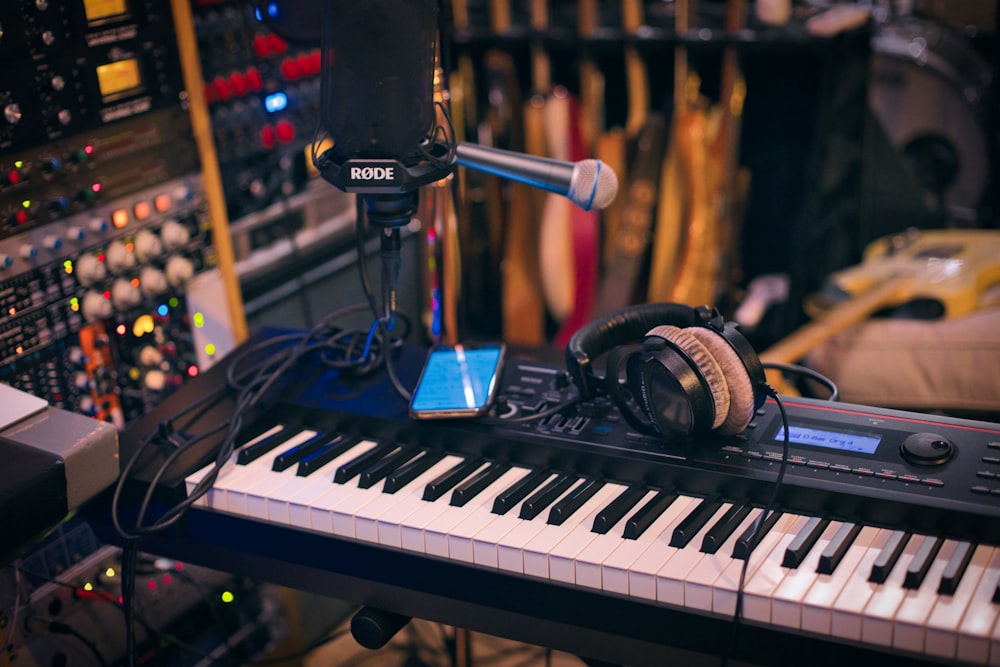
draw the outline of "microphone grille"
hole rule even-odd
[[[615,199],[618,189],[618,178],[614,171],[605,163],[599,160],[587,159],[575,163],[567,196],[575,204],[586,210],[606,208]]]

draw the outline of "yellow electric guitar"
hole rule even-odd
[[[956,318],[988,306],[1000,305],[1000,230],[970,229],[914,231],[882,238],[871,243],[866,249],[861,264],[833,273],[828,280],[829,288],[808,301],[807,307],[815,319],[760,354],[762,362],[795,363],[825,341],[883,309],[921,301],[932,304],[932,310],[942,318]],[[769,379],[780,384],[780,380],[769,375]],[[833,293],[840,295],[840,299],[832,298]]]

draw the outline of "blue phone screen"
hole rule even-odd
[[[497,367],[502,349],[498,346],[471,348],[456,346],[452,348],[435,349],[430,354],[420,383],[411,402],[412,410],[420,411],[477,409],[485,406],[496,379]]]

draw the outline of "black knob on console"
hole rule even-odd
[[[940,465],[945,463],[955,455],[955,446],[946,437],[932,433],[916,433],[907,437],[900,446],[900,453],[906,461],[918,465]]]

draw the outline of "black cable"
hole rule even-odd
[[[782,455],[777,476],[772,489],[771,494],[756,523],[756,528],[748,545],[747,552],[740,571],[732,628],[726,649],[722,657],[721,666],[725,667],[735,646],[742,617],[745,581],[750,560],[757,546],[764,536],[764,527],[768,516],[776,509],[778,496],[783,482],[789,459],[789,424],[786,411],[780,396],[771,386],[765,383],[765,392],[774,399],[778,408],[783,426]]]
[[[789,364],[778,362],[762,362],[761,365],[764,369],[772,369],[781,371],[783,373],[802,376],[816,381],[826,387],[831,392],[826,400],[833,401],[839,401],[839,389],[832,379],[814,370],[804,366],[796,364]]]

